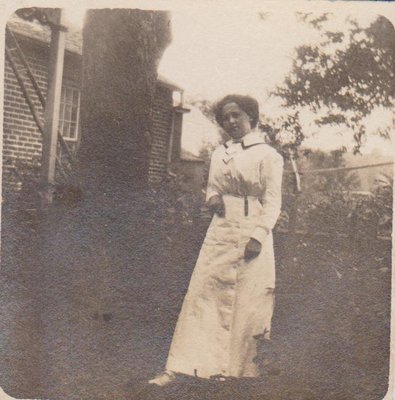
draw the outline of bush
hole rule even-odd
[[[292,174],[285,175],[283,189],[283,211],[277,226],[287,230],[290,218],[296,207],[296,229],[313,233],[340,234],[349,235],[357,239],[373,237],[379,235],[390,236],[392,229],[392,191],[393,181],[389,176],[379,175],[371,192],[358,192],[359,182],[354,173],[345,170],[302,175],[302,193],[296,195],[290,191],[292,187]],[[314,152],[299,160],[301,170],[310,170],[320,168],[336,168],[344,166],[341,152],[333,152],[329,155],[322,152]]]

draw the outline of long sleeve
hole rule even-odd
[[[206,201],[207,201],[212,197],[220,194],[218,183],[216,180],[214,170],[215,172],[216,164],[216,160],[215,153],[213,153],[210,164],[208,181],[206,193]]]
[[[262,212],[255,228],[252,233],[251,237],[262,243],[275,225],[281,211],[281,202],[282,196],[281,192],[283,169],[283,157],[276,152],[261,161],[260,170],[262,187],[265,189],[262,198]]]

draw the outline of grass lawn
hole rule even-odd
[[[295,248],[290,252],[287,234],[276,233],[275,240],[277,267],[276,303],[272,329],[272,345],[260,343],[258,361],[262,368],[263,378],[257,381],[241,380],[222,383],[185,378],[182,383],[166,390],[147,389],[145,382],[163,368],[175,324],[207,225],[199,220],[184,224],[174,219],[169,221],[166,213],[131,198],[126,201],[99,199],[83,201],[74,206],[59,205],[40,217],[33,218],[25,214],[13,214],[3,210],[2,249],[2,270],[0,276],[0,322],[2,334],[0,340],[0,385],[14,397],[64,399],[285,399],[381,399],[386,392],[389,359],[391,255],[391,241],[374,241],[353,243],[343,238],[299,235]]]

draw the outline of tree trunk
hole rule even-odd
[[[83,76],[81,106],[81,126],[82,130],[78,172],[82,189],[107,192],[119,186],[138,187],[144,186],[148,179],[149,143],[153,99],[157,77],[157,68],[161,57],[171,39],[169,17],[166,12],[122,9],[88,10],[83,33]]]

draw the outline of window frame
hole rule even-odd
[[[62,89],[60,105],[59,114],[59,121],[58,128],[60,133],[65,141],[74,142],[78,142],[79,138],[79,130],[80,108],[81,92],[79,88],[73,85],[63,84]],[[66,110],[67,104],[73,108],[74,104],[74,96],[77,92],[76,116],[76,120],[70,119],[70,120],[64,118]],[[65,136],[64,131],[64,124],[66,123],[71,124],[68,128],[68,134],[69,136]],[[67,90],[71,90],[71,96],[72,100],[71,103],[67,102]],[[74,135],[70,136],[70,129],[72,123],[75,123],[75,128]],[[71,111],[71,117],[72,119],[72,110]]]

